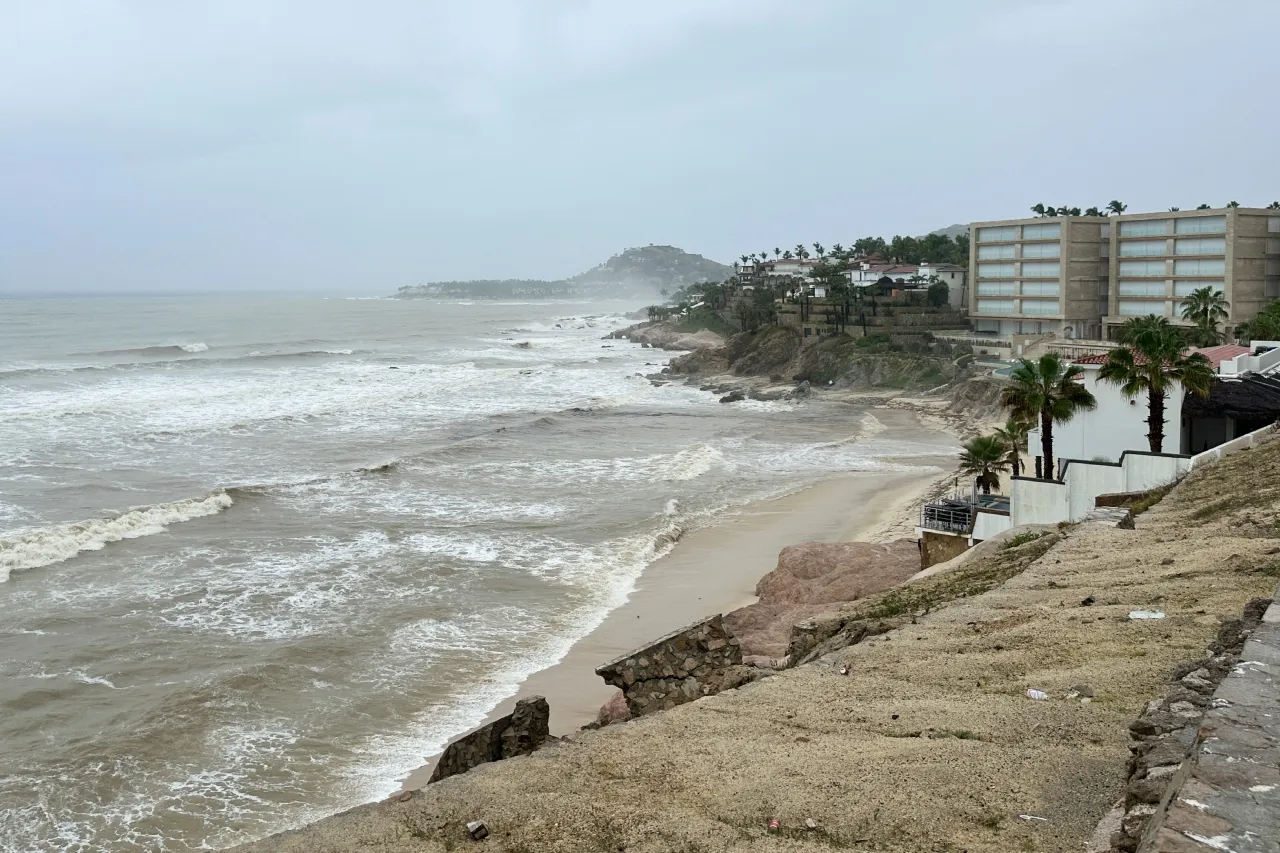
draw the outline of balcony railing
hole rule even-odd
[[[943,501],[924,505],[921,510],[920,527],[929,529],[955,533],[967,533],[972,529],[975,506],[957,501]]]

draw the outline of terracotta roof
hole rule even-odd
[[[1207,348],[1192,348],[1187,352],[1197,352],[1205,356],[1209,361],[1212,368],[1216,370],[1222,362],[1252,352],[1251,348],[1237,345],[1223,345]],[[1102,353],[1074,359],[1073,363],[1079,365],[1101,365],[1107,362],[1107,353]],[[1140,364],[1145,362],[1145,358],[1138,354],[1134,360]]]

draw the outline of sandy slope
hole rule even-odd
[[[485,849],[508,851],[721,851],[725,850],[1080,851],[1122,789],[1127,753],[1126,726],[1163,687],[1174,664],[1200,656],[1221,619],[1235,617],[1248,598],[1271,594],[1280,529],[1273,526],[1280,501],[1280,485],[1280,443],[1270,443],[1194,475],[1128,531],[1091,524],[1078,526],[1041,556],[1045,539],[1007,552],[994,549],[959,570],[981,572],[985,563],[1031,560],[1025,571],[985,594],[951,601],[905,627],[778,676],[656,716],[582,735],[526,758],[483,767],[397,802],[369,806],[245,848],[256,853],[465,850],[464,821],[483,816],[495,830]],[[1130,621],[1128,611],[1153,606],[1170,614],[1164,621]],[[1063,698],[1070,686],[1089,684],[1098,696],[1089,704]],[[1033,701],[1024,694],[1031,686],[1049,692],[1050,701]],[[766,837],[766,821],[779,818],[783,834]]]

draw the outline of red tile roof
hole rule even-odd
[[[1207,348],[1191,348],[1188,352],[1197,352],[1205,356],[1209,361],[1212,368],[1216,370],[1221,363],[1251,352],[1251,348],[1237,345],[1223,345]],[[1083,357],[1073,360],[1073,364],[1084,365],[1101,365],[1107,362],[1107,354],[1103,353]],[[1142,363],[1146,360],[1140,355],[1135,359],[1138,363]]]

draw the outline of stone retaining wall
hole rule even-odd
[[[745,679],[739,671],[742,657],[739,641],[724,627],[722,616],[718,614],[667,635],[647,647],[636,650],[597,668],[595,672],[609,684],[621,688],[632,717],[667,709],[741,684]]]
[[[517,702],[513,712],[451,743],[440,757],[428,784],[465,772],[479,765],[531,753],[544,745],[549,736],[549,706],[544,697],[534,696]]]
[[[1280,623],[1280,609],[1267,599],[1255,599],[1247,604],[1241,619],[1224,622],[1206,658],[1181,667],[1175,674],[1174,686],[1162,700],[1155,700],[1131,727],[1129,778],[1120,830],[1111,836],[1112,849],[1126,853],[1178,853],[1189,850],[1229,850],[1240,853],[1278,849],[1236,845],[1216,847],[1197,839],[1225,838],[1230,824],[1208,813],[1207,801],[1212,799],[1194,779],[1206,762],[1223,767],[1223,760],[1211,757],[1243,750],[1270,762],[1270,769],[1260,769],[1263,776],[1276,781],[1271,803],[1280,803],[1280,719],[1271,713],[1270,754],[1254,752],[1266,733],[1254,724],[1235,747],[1224,741],[1224,718],[1238,717],[1240,698],[1228,699],[1223,693],[1241,693],[1234,676],[1254,667],[1251,636],[1258,628],[1269,605]],[[1226,757],[1227,776],[1233,778],[1247,798],[1257,801],[1258,790],[1246,792],[1256,758],[1249,756],[1242,765],[1237,757]],[[1275,668],[1280,674],[1280,624],[1276,625]],[[1273,678],[1269,683],[1272,704],[1279,691]]]

